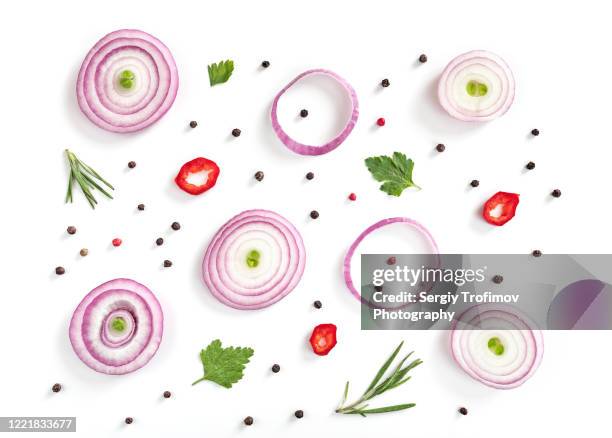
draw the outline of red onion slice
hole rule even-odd
[[[320,155],[328,153],[338,147],[349,135],[353,129],[358,119],[359,113],[359,106],[357,96],[355,91],[347,81],[332,71],[324,69],[314,69],[303,72],[287,84],[275,97],[272,105],[271,114],[272,128],[282,143],[292,151],[302,155]],[[278,121],[277,110],[278,102],[282,95],[298,81],[307,76],[316,74],[329,76],[341,85],[347,93],[350,99],[352,107],[350,117],[342,131],[334,138],[325,144],[318,146],[308,145],[300,143],[291,138],[283,129]]]
[[[510,306],[494,304],[485,304],[471,307],[453,321],[451,336],[451,349],[454,360],[467,374],[486,385],[500,389],[510,389],[519,386],[529,379],[537,369],[543,357],[543,336],[532,321]]]
[[[371,307],[381,307],[376,304],[369,301],[361,296],[354,284],[351,273],[351,262],[354,254],[361,243],[365,238],[373,232],[385,226],[396,223],[403,223],[413,228],[422,235],[430,249],[432,254],[436,255],[438,266],[439,264],[439,251],[434,239],[428,230],[418,222],[412,219],[404,217],[395,217],[381,220],[375,223],[364,230],[351,245],[344,259],[343,266],[343,272],[345,283],[352,294],[359,300]]]
[[[114,279],[97,287],[85,296],[74,312],[69,329],[69,337],[75,353],[89,367],[99,372],[107,374],[126,374],[141,368],[154,356],[162,339],[163,329],[163,315],[161,307],[155,296],[146,286],[129,279]]]
[[[139,131],[152,124],[164,115],[173,104],[178,88],[178,71],[174,60],[169,50],[161,41],[149,34],[138,30],[120,30],[110,33],[97,42],[83,61],[77,80],[77,100],[82,111],[93,123],[106,130],[122,133]]]
[[[222,226],[212,239],[205,253],[202,268],[203,280],[210,291],[218,300],[227,305],[239,309],[257,309],[267,307],[281,299],[293,290],[300,280],[305,268],[305,250],[301,236],[295,227],[286,219],[274,212],[265,210],[247,210],[235,216]]]
[[[510,69],[503,59],[492,53],[481,50],[476,50],[458,56],[449,63],[443,72],[438,84],[438,96],[440,104],[451,116],[464,121],[488,121],[503,115],[512,105],[515,92],[515,81]]]

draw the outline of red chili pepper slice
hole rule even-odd
[[[184,164],[179,171],[175,179],[175,181],[179,188],[192,195],[198,195],[205,192],[214,186],[216,183],[220,170],[215,162],[202,157],[198,157]],[[205,172],[205,178],[202,184],[198,185],[188,182],[189,176],[195,174]]]
[[[315,354],[322,356],[327,355],[335,346],[337,342],[336,335],[337,327],[333,324],[320,324],[314,328],[310,338],[310,343]]]
[[[514,193],[498,192],[485,202],[483,210],[483,218],[492,225],[501,226],[508,222],[514,217],[519,201],[519,195]]]

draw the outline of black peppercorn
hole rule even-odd
[[[390,86],[390,81],[386,78],[381,81],[381,86],[385,88]]]
[[[52,386],[52,392],[56,393],[60,392],[62,388],[61,384],[57,383]]]
[[[164,260],[163,266],[167,268],[172,266],[172,262],[169,260]]]
[[[268,68],[270,66],[270,62],[266,60],[264,60],[261,64],[262,67],[264,68]]]
[[[312,180],[314,177],[314,173],[312,172],[308,172],[306,175],[306,179],[308,180]]]
[[[445,145],[443,144],[437,144],[436,149],[440,153],[445,151]]]
[[[254,423],[254,421],[253,417],[249,416],[247,416],[243,421],[245,425],[250,426]]]
[[[160,246],[164,243],[164,239],[160,237],[156,239],[156,243],[159,247]]]
[[[314,210],[310,212],[310,216],[312,219],[316,219],[320,216],[319,215],[318,211]]]
[[[533,129],[532,128],[531,133],[533,136],[538,136],[540,133],[538,129]]]
[[[264,172],[260,171],[258,171],[254,174],[254,178],[258,181],[262,181],[264,178]]]
[[[382,286],[374,286],[375,291],[380,292],[382,292],[383,288]]]
[[[561,195],[561,191],[558,189],[554,189],[551,193],[552,196],[556,198],[559,198]]]
[[[532,253],[533,256],[536,257],[540,257],[542,256],[542,252],[539,250],[534,250]]]
[[[301,410],[296,410],[294,414],[296,418],[301,419],[299,418],[303,418],[304,414],[305,413]]]
[[[304,109],[303,108],[300,112],[300,116],[303,118],[306,118],[307,117],[309,113],[308,114],[308,110]]]
[[[131,161],[128,163],[128,167],[131,169],[132,169],[136,167],[136,163],[135,161]]]
[[[424,63],[427,62],[428,59],[426,55],[425,54],[421,54],[418,59],[420,63]]]
[[[56,266],[55,273],[58,275],[63,275],[65,272],[65,268],[64,268],[60,266],[58,266],[57,268]]]
[[[460,408],[459,408],[458,412],[462,415],[467,415],[468,413],[468,412],[467,408],[463,407],[462,407]]]
[[[474,179],[474,180],[471,181],[470,185],[475,188],[479,186],[479,181]]]
[[[503,281],[503,276],[499,275],[495,275],[494,277],[493,275],[492,281],[496,284],[501,284]]]
[[[388,258],[386,262],[388,266],[389,265],[395,265],[396,261],[396,257],[392,256]]]
[[[274,364],[271,369],[273,373],[278,373],[280,370],[280,366],[278,364]]]
[[[180,230],[181,226],[180,223],[176,222],[174,222],[171,224],[171,228],[176,231],[176,230]]]
[[[198,125],[197,121],[191,121],[189,124],[190,127],[192,128],[196,128]]]
[[[317,309],[321,309],[322,307],[322,305],[321,301],[317,300],[313,302],[313,306]]]
[[[73,235],[75,234],[77,230],[76,227],[72,226],[68,226],[67,229],[67,233],[71,235]]]
[[[138,210],[143,211],[145,210],[145,206],[144,204],[140,204],[137,206]]]
[[[241,134],[241,130],[237,128],[234,128],[231,133],[233,137],[239,137]]]
[[[535,163],[531,161],[527,163],[525,167],[529,170],[533,170],[535,167]]]
[[[129,425],[130,424],[132,424],[134,420],[133,419],[132,417],[126,417],[125,419],[125,423]]]
[[[164,391],[163,396],[163,397],[167,399],[171,397],[171,392],[169,391]]]

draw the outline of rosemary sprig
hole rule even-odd
[[[383,365],[377,373],[367,389],[359,399],[352,403],[345,406],[347,400],[349,387],[349,382],[346,383],[341,404],[336,410],[336,413],[347,414],[357,414],[364,417],[368,414],[382,413],[403,410],[415,407],[414,403],[394,405],[379,408],[367,409],[369,400],[401,385],[408,381],[412,377],[407,375],[409,371],[422,363],[421,359],[415,359],[407,365],[403,366],[407,359],[411,356],[413,352],[411,352],[404,357],[387,377],[383,379],[389,368],[397,356],[403,345],[403,340]]]
[[[84,195],[91,207],[95,209],[97,202],[92,193],[92,189],[96,189],[109,198],[113,199],[112,195],[107,192],[101,185],[103,185],[114,191],[114,187],[103,178],[92,168],[85,163],[78,159],[74,153],[67,149],[65,151],[70,168],[70,172],[67,191],[65,199],[66,203],[73,202],[73,197],[72,192],[73,186],[73,182],[76,181],[80,187]]]

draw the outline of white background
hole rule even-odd
[[[269,436],[484,436],[602,436],[607,430],[611,333],[545,332],[546,353],[539,371],[522,387],[509,391],[492,390],[470,379],[450,361],[446,332],[359,332],[359,306],[343,284],[339,265],[349,244],[368,225],[386,216],[412,216],[431,230],[443,252],[525,253],[539,247],[544,253],[607,253],[611,249],[609,183],[611,34],[605,2],[420,2],[416,3],[307,1],[197,2],[126,0],[98,2],[5,1],[0,8],[1,87],[0,126],[2,197],[2,281],[0,311],[0,415],[78,416],[78,436],[190,437]],[[124,27],[142,29],[159,37],[172,50],[180,71],[180,88],[174,106],[161,121],[137,135],[117,135],[100,130],[81,115],[73,93],[78,69],[89,48],[107,32]],[[227,218],[247,208],[272,208],[290,219],[302,233],[309,257],[304,278],[294,292],[273,307],[257,312],[235,311],[215,301],[200,280],[200,258],[212,234]],[[157,294],[165,313],[165,333],[159,352],[145,368],[126,376],[105,376],[85,367],[71,350],[66,329],[73,309],[90,288],[121,275],[143,282]],[[361,113],[356,129],[339,149],[318,158],[292,154],[274,137],[269,124],[269,107],[275,92],[301,71],[315,67],[330,68],[348,79],[360,95]],[[504,117],[482,126],[449,119],[438,107],[434,92],[437,76],[452,57],[470,49],[488,49],[506,58],[518,81],[515,104]],[[417,402],[413,410],[365,418],[333,414],[345,381],[350,378],[355,397],[400,339],[424,361],[408,384],[384,396],[378,403]],[[202,374],[197,352],[216,337],[228,345],[252,346],[256,352],[243,380],[230,390],[205,382],[191,388],[190,383]],[[337,122],[332,93],[309,94],[303,85],[284,102],[283,118],[307,139],[331,134]],[[74,205],[63,205],[67,176],[63,149],[69,147],[116,185],[115,198],[92,211],[78,193]],[[365,157],[401,150],[416,161],[414,179],[423,189],[392,198],[379,191],[362,163]],[[217,187],[200,197],[190,197],[177,189],[172,180],[180,165],[198,155],[214,159],[222,168]],[[499,189],[522,194],[517,216],[504,227],[491,227],[477,216],[483,201]],[[339,344],[328,357],[315,357],[305,342],[313,325],[330,321],[339,325]],[[234,59],[237,69],[228,83],[210,89],[205,65],[227,58]],[[303,105],[312,110],[308,120],[294,120]],[[240,421],[250,414],[256,423],[246,430]],[[266,180],[256,184],[251,175],[263,169]],[[448,145],[443,155],[432,151],[438,141]],[[49,391],[55,381],[65,386],[59,395]],[[560,200],[548,196],[553,187],[563,190]],[[373,126],[380,115],[388,120],[384,129]],[[109,245],[114,236],[124,239],[120,249]],[[66,276],[55,277],[56,265],[66,266]],[[534,172],[522,170],[529,159],[537,163]],[[314,207],[322,214],[316,222],[307,216]],[[228,135],[235,126],[243,130],[238,140]],[[415,61],[423,51],[430,59],[422,66]],[[471,410],[467,418],[456,414],[460,405]],[[291,413],[302,408],[306,416],[298,422]],[[177,233],[168,228],[175,219],[183,225]],[[325,307],[317,312],[310,304],[319,298]],[[386,76],[392,85],[383,91],[378,84]],[[283,367],[278,375],[268,371],[274,362]],[[79,229],[73,237],[64,232],[69,224]],[[166,257],[175,263],[169,270],[160,266]],[[467,186],[474,177],[482,182],[476,190]],[[269,70],[257,68],[263,59],[271,60]],[[317,174],[313,182],[303,179],[308,170]],[[160,398],[165,389],[174,393],[170,401]],[[345,200],[350,191],[358,194],[356,203]],[[159,235],[167,240],[161,248],[153,244]],[[131,427],[122,424],[125,416],[136,418]],[[537,139],[528,134],[535,126],[542,132]],[[77,255],[81,247],[89,248],[88,258]],[[134,170],[126,169],[130,159],[139,163]],[[188,128],[189,120],[199,121],[195,131]],[[147,204],[144,213],[135,209],[140,202]]]

